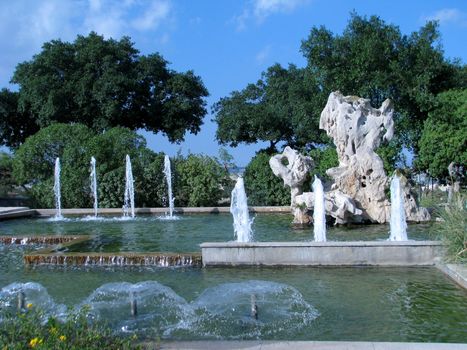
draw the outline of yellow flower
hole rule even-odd
[[[66,341],[66,339],[67,339],[65,335],[62,335],[59,337],[60,341]]]
[[[29,346],[33,348],[37,345],[38,345],[42,344],[43,340],[37,337],[36,337],[32,339],[31,339],[29,343]]]
[[[27,309],[31,309],[33,306],[33,304],[31,303],[29,303],[26,305]]]

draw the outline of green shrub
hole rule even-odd
[[[275,206],[290,205],[290,188],[284,185],[282,180],[274,175],[269,165],[270,155],[264,152],[260,152],[254,156],[244,171],[245,190],[248,198],[248,204],[254,206]]]
[[[458,195],[451,205],[445,207],[445,209],[440,211],[439,215],[443,221],[443,225],[440,225],[439,232],[443,239],[446,245],[446,259],[449,261],[459,263],[467,263],[467,202],[464,195]]]
[[[64,323],[55,318],[51,317],[44,323],[44,314],[32,306],[25,312],[6,316],[0,323],[0,349],[6,349],[10,350],[19,349],[59,349],[63,350],[80,349],[96,350],[107,349],[135,349],[140,347],[131,345],[137,341],[136,336],[128,337],[124,337],[117,335],[109,328],[104,325],[97,323],[89,323],[86,316],[86,310],[79,313],[71,313]]]
[[[223,187],[227,182],[228,174],[224,167],[220,165],[216,158],[203,155],[197,155],[191,154],[186,158],[179,156],[174,159],[175,167],[174,181],[175,201],[177,206],[216,206],[222,198],[223,192]]]

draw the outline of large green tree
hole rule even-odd
[[[400,143],[417,152],[419,140],[424,123],[438,93],[455,87],[466,86],[466,72],[465,65],[445,59],[442,48],[437,22],[427,22],[420,30],[409,35],[402,35],[398,26],[386,23],[377,16],[363,17],[353,13],[347,26],[341,35],[335,35],[324,27],[313,27],[307,39],[302,42],[301,50],[308,62],[306,69],[315,76],[322,91],[326,95],[335,90],[339,90],[345,95],[358,95],[370,99],[373,106],[378,106],[387,98],[393,99],[395,106],[396,131]]]
[[[417,167],[421,170],[425,170],[432,176],[439,179],[445,179],[448,175],[448,167],[451,162],[459,163],[465,166],[467,163],[467,89],[460,90],[452,90],[439,94],[436,99],[435,108],[429,114],[429,116],[425,123],[419,143],[419,156],[416,161]]]
[[[373,106],[378,107],[387,98],[393,99],[395,106],[396,136],[389,148],[377,151],[389,162],[387,167],[391,168],[400,159],[398,155],[403,145],[417,153],[419,139],[429,111],[433,108],[436,95],[451,88],[464,87],[467,83],[467,67],[457,61],[449,61],[444,57],[437,22],[428,22],[417,31],[407,35],[402,34],[398,26],[386,23],[377,16],[365,17],[352,13],[349,21],[342,34],[334,34],[323,26],[312,28],[308,37],[302,41],[301,51],[307,60],[306,68],[298,68],[292,65],[286,69],[277,64],[269,68],[258,82],[219,100],[212,108],[218,125],[217,139],[222,143],[234,146],[240,143],[254,143],[258,141],[268,141],[272,147],[281,141],[294,147],[313,149],[315,145],[329,142],[324,133],[318,131],[318,121],[330,92],[339,90],[346,95],[357,95],[370,99]]]
[[[115,126],[122,126],[133,130],[142,129],[154,132],[162,132],[172,141],[182,141],[186,132],[197,133],[200,129],[206,111],[204,98],[208,93],[200,78],[191,71],[181,73],[170,69],[166,60],[160,54],[141,55],[127,36],[120,40],[106,39],[92,32],[87,36],[80,36],[72,43],[55,40],[45,43],[40,53],[34,56],[32,60],[18,64],[11,81],[19,86],[18,94],[3,90],[0,95],[0,144],[15,147],[40,128],[45,127],[55,122],[66,123],[81,123],[97,131],[103,131]]]
[[[270,142],[270,148],[274,149],[278,142],[283,141],[292,146],[301,147],[314,142],[319,143],[324,141],[318,130],[318,119],[309,116],[319,115],[320,103],[315,99],[320,97],[316,83],[306,71],[290,64],[287,69],[277,63],[266,70],[262,75],[261,79],[254,84],[249,84],[244,90],[232,92],[229,97],[222,98],[212,107],[218,127],[216,137],[220,143],[236,146],[240,143],[255,143],[260,140]]]

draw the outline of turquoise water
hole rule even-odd
[[[48,314],[63,315],[67,309],[89,306],[91,319],[109,323],[117,332],[130,334],[137,333],[143,337],[173,340],[216,339],[259,339],[440,342],[464,342],[467,337],[467,293],[435,268],[387,268],[365,267],[342,268],[292,267],[227,267],[193,268],[50,266],[23,266],[22,255],[43,247],[37,246],[0,246],[0,321],[3,312],[14,309],[19,288],[25,292],[27,301],[45,310]],[[17,220],[0,222],[0,231],[2,235],[87,234],[93,239],[71,248],[77,251],[197,251],[201,242],[234,240],[231,215],[185,215],[174,221],[168,221],[152,216],[140,217],[135,220],[123,221],[109,218],[96,222],[74,218],[61,222],[52,222],[45,219]],[[257,241],[311,240],[312,228],[296,231],[290,226],[290,215],[259,214],[253,225]],[[371,225],[334,228],[328,230],[329,240],[387,240],[389,227],[385,225]],[[408,230],[410,239],[432,239],[435,235],[436,225],[411,225]],[[138,315],[135,319],[130,313],[130,291],[137,300]],[[250,316],[251,300],[253,294],[259,311],[257,320]]]
[[[225,214],[199,214],[195,215],[181,215],[178,220],[164,220],[156,216],[140,216],[133,220],[122,221],[118,218],[107,217],[99,221],[87,221],[80,218],[70,218],[66,221],[53,222],[47,219],[25,219],[0,222],[0,235],[56,235],[63,234],[88,235],[92,237],[89,241],[70,247],[70,251],[83,251],[106,252],[124,251],[143,252],[151,251],[162,252],[189,252],[200,251],[199,244],[205,242],[228,241],[234,240],[233,223],[231,215]],[[254,237],[256,241],[311,241],[313,236],[313,228],[301,229],[294,229],[291,223],[292,215],[266,214],[257,214],[253,223]],[[328,227],[327,240],[334,241],[385,240],[389,238],[389,225],[354,225],[346,227]],[[436,228],[433,224],[415,224],[409,226],[408,231],[409,239],[419,240],[432,239]]]
[[[315,268],[303,267],[181,268],[139,268],[73,267],[43,266],[25,268],[22,263],[22,254],[25,248],[2,246],[0,250],[0,304],[4,304],[13,282],[34,282],[46,289],[37,290],[37,285],[22,285],[26,290],[35,289],[35,293],[26,292],[27,300],[54,312],[72,306],[90,305],[93,316],[108,322],[118,331],[136,332],[149,337],[159,336],[163,339],[267,339],[449,342],[464,342],[467,337],[467,293],[434,268]],[[129,290],[134,290],[138,300],[139,311],[138,318],[134,319],[130,316]],[[251,293],[256,295],[259,314],[258,321],[249,317]],[[14,295],[10,299],[15,306],[16,300]]]

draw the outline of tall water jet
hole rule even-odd
[[[57,157],[55,161],[54,178],[54,188],[53,186],[55,198],[56,214],[55,218],[62,218],[61,207],[61,195],[60,174],[61,170],[60,163],[60,159]]]
[[[244,181],[242,177],[238,177],[236,184],[231,194],[231,202],[230,211],[233,216],[234,224],[233,222],[234,229],[234,233],[237,239],[237,242],[248,242],[252,241],[253,237],[251,226],[254,219],[250,220],[247,202],[247,199],[244,187]]]
[[[390,234],[389,241],[404,241],[408,240],[407,233],[407,226],[405,212],[403,192],[401,186],[400,179],[395,173],[390,183],[391,201],[390,230]]]
[[[123,208],[124,216],[127,217],[131,216],[133,218],[135,217],[134,206],[134,183],[132,171],[131,161],[129,155],[126,155],[126,167],[125,176],[126,180],[125,185],[124,200],[124,204]]]
[[[97,217],[98,213],[98,205],[97,186],[97,182],[96,165],[96,161],[94,157],[91,157],[91,161],[90,184],[91,191],[94,201],[94,217]]]
[[[326,231],[325,208],[325,203],[324,192],[322,183],[319,178],[315,174],[315,179],[312,185],[315,200],[314,203],[313,222],[314,220],[314,242],[326,242]]]
[[[168,188],[168,192],[169,212],[169,217],[173,219],[174,204],[174,200],[172,190],[171,166],[170,159],[168,155],[165,155],[164,160],[164,168],[163,172],[164,172]]]

